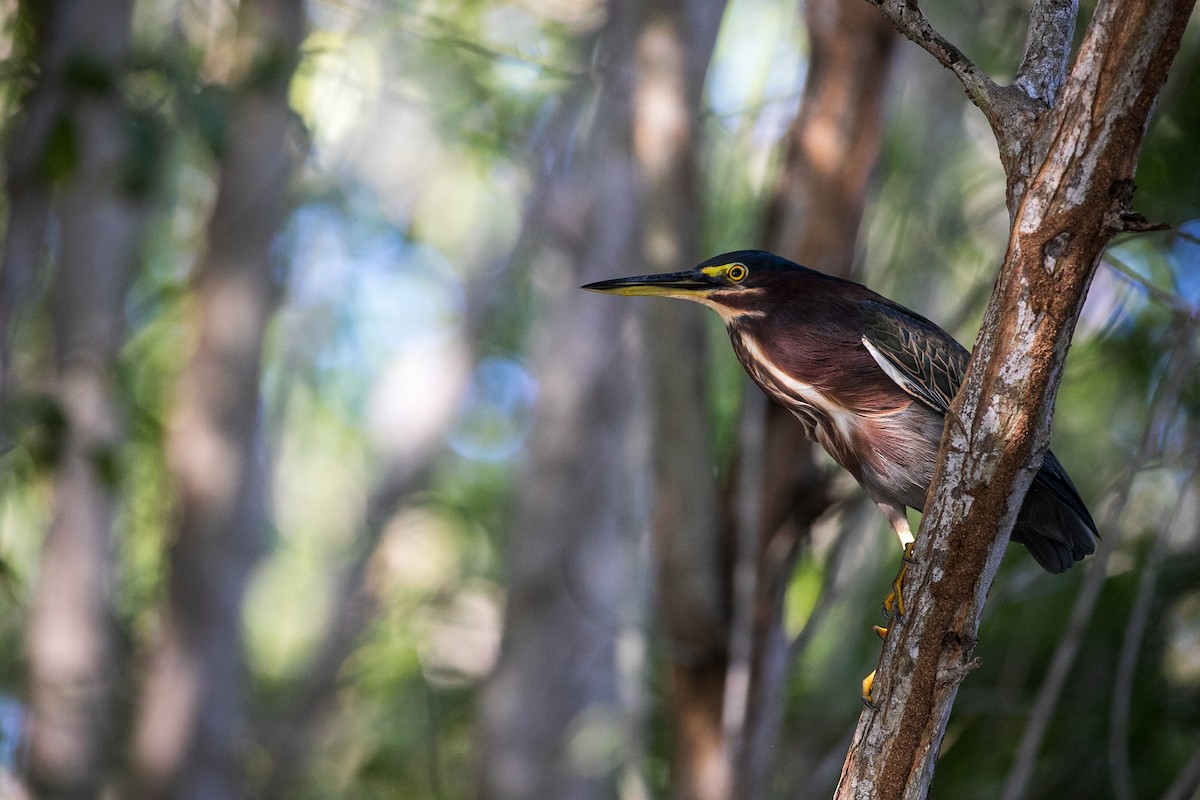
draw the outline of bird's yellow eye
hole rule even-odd
[[[736,263],[729,266],[726,275],[731,281],[738,282],[742,281],[748,275],[748,269],[742,264]]]

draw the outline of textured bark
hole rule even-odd
[[[635,637],[643,590],[637,579],[638,544],[647,523],[649,455],[644,444],[647,434],[637,305],[607,301],[577,290],[581,283],[626,273],[643,258],[639,180],[632,160],[636,49],[642,30],[642,4],[632,0],[614,0],[594,48],[594,98],[581,89],[567,93],[552,128],[553,138],[541,143],[538,162],[544,171],[527,220],[528,260],[563,267],[542,283],[549,316],[535,331],[535,370],[540,383],[539,401],[508,554],[509,588],[499,662],[481,692],[477,718],[478,796],[490,800],[612,797],[615,771],[630,752],[637,757],[637,728],[630,723],[621,691],[620,671],[636,669],[636,663],[618,661],[621,636]],[[603,752],[588,744],[599,741],[620,742],[629,752]],[[584,115],[586,100],[596,105]]]
[[[708,356],[705,310],[692,304],[656,302],[638,305],[646,316],[647,378],[651,391],[654,492],[652,532],[657,566],[657,597],[667,641],[670,710],[674,739],[672,791],[676,798],[715,800],[727,797],[731,784],[731,758],[721,725],[728,643],[728,583],[724,567],[706,388]],[[636,45],[636,81],[633,105],[634,149],[643,204],[642,256],[635,271],[650,273],[676,271],[701,260],[700,224],[703,214],[697,160],[703,85],[725,4],[706,0],[655,0],[646,3]]]
[[[1072,330],[1103,248],[1115,231],[1137,229],[1142,223],[1129,209],[1133,172],[1150,111],[1176,53],[1193,0],[1114,2],[1099,3],[1057,100],[1044,111],[1033,98],[1020,103],[1026,109],[1035,109],[1034,124],[989,105],[989,91],[975,98],[996,128],[1006,166],[1013,222],[1006,257],[961,390],[952,407],[912,569],[906,580],[909,614],[886,641],[876,686],[877,710],[864,710],[842,773],[837,798],[921,798],[928,792],[937,753],[960,681],[971,668],[979,617],[1023,497],[1047,444],[1053,403]],[[956,71],[970,73],[960,52]],[[1055,40],[1065,45],[1071,38],[1061,34]],[[1051,46],[1043,58],[1058,58]]]
[[[122,305],[144,218],[142,200],[128,193],[121,182],[123,160],[129,155],[121,90],[129,39],[131,4],[128,0],[89,3],[61,2],[35,10],[42,52],[40,86],[26,118],[26,128],[14,143],[13,159],[43,163],[49,143],[30,141],[48,125],[61,132],[51,146],[70,153],[54,201],[61,231],[54,286],[54,338],[55,368],[53,398],[64,423],[56,445],[52,521],[45,540],[28,633],[31,717],[29,736],[29,789],[39,798],[86,798],[99,796],[111,762],[113,696],[116,668],[112,599],[112,523],[116,504],[113,467],[120,428],[112,371],[123,334]],[[5,255],[6,285],[27,281],[40,251],[51,196],[33,173],[11,175],[14,185],[24,181],[24,193],[13,201]],[[86,64],[93,81],[85,87],[71,80],[69,66]]]
[[[245,60],[230,116],[216,202],[208,229],[207,248],[194,273],[193,322],[198,342],[181,377],[167,446],[179,498],[177,533],[169,554],[170,573],[163,633],[143,694],[135,744],[138,796],[148,798],[229,798],[243,796],[243,758],[247,749],[242,600],[251,571],[265,547],[266,469],[259,428],[259,374],[263,334],[276,296],[270,247],[282,220],[296,158],[295,119],[287,105],[287,90],[303,31],[301,0],[258,0],[242,3],[238,34]]]
[[[869,180],[877,160],[882,134],[882,110],[895,36],[886,20],[868,6],[833,0],[811,0],[803,5],[811,52],[800,111],[789,130],[784,161],[767,215],[764,236],[767,249],[831,274],[849,278],[856,259],[858,233],[865,205]],[[790,658],[789,643],[783,625],[783,603],[799,547],[809,537],[810,527],[834,502],[831,476],[818,470],[812,445],[788,410],[771,402],[767,410],[756,587],[752,617],[753,649],[744,735],[738,758],[735,798],[763,797],[775,752]]]

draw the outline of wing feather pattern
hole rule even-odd
[[[961,385],[970,353],[944,331],[924,318],[896,306],[867,300],[868,318],[861,341],[882,370],[904,391],[929,408],[944,415]],[[1054,454],[1047,450],[1015,525],[1012,538],[1027,545],[1034,558],[1049,572],[1060,572],[1095,550],[1095,539],[1099,537],[1095,523],[1072,481]]]
[[[868,300],[863,303],[868,309],[868,321],[861,341],[878,364],[900,388],[935,411],[945,414],[961,384],[970,353],[943,330],[925,319],[897,308]]]

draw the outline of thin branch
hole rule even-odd
[[[762,513],[760,488],[763,482],[764,453],[767,401],[764,395],[754,390],[743,393],[743,409],[740,442],[741,462],[737,503],[738,524],[733,575],[733,609],[730,625],[729,664],[726,679],[723,707],[723,728],[732,753],[738,754],[743,740],[749,700],[753,650],[754,612],[758,576],[759,542]]]
[[[492,61],[504,61],[533,67],[547,76],[559,79],[574,80],[587,77],[586,71],[573,69],[532,58],[517,53],[507,52],[483,44],[465,36],[450,34],[436,35],[409,29],[406,32],[415,37],[421,38],[438,45],[457,48]]]
[[[450,19],[431,14],[427,15],[413,14],[397,25],[399,32],[436,45],[459,48],[494,62],[501,61],[533,67],[543,74],[555,78],[572,80],[589,79],[589,73],[587,69],[550,62],[521,53],[489,46],[463,30]],[[581,48],[581,52],[587,52],[587,48]]]
[[[847,509],[845,518],[827,555],[825,566],[825,576],[812,609],[801,630],[789,641],[787,659],[789,664],[795,664],[805,651],[831,609],[835,606],[844,588],[844,583],[839,580],[843,560],[854,532],[862,526],[863,509],[873,514],[877,511],[873,504],[857,503]]]
[[[1119,275],[1143,290],[1151,300],[1159,303],[1181,317],[1188,320],[1194,325],[1200,324],[1200,310],[1188,303],[1178,295],[1165,291],[1153,285],[1126,263],[1110,251],[1105,254],[1104,261]]]
[[[1002,103],[1001,99],[1004,89],[993,81],[956,46],[935,30],[914,0],[867,0],[879,8],[899,32],[931,54],[940,64],[953,72],[959,78],[971,100],[991,119],[996,108]]]
[[[270,730],[267,745],[271,769],[260,796],[268,800],[286,797],[305,779],[304,768],[319,729],[333,706],[339,677],[348,657],[377,610],[378,599],[370,590],[366,573],[387,525],[404,498],[426,483],[435,453],[427,453],[391,464],[371,492],[350,558],[334,579],[334,598],[329,624],[294,698],[283,715]]]
[[[1094,612],[1102,586],[1107,576],[1108,560],[1116,544],[1118,531],[1114,530],[1102,542],[1076,597],[1065,631],[1060,637],[1044,681],[1032,706],[1033,711],[1025,727],[1014,765],[1006,781],[1001,800],[1019,800],[1025,796],[1043,739],[1056,710],[1064,687],[1069,679],[1086,629]],[[1115,520],[1125,509],[1129,496],[1127,481],[1109,516],[1109,520]]]
[[[1134,601],[1126,627],[1114,682],[1109,742],[1109,766],[1112,777],[1112,790],[1118,800],[1134,800],[1136,795],[1129,755],[1129,730],[1132,694],[1139,654],[1155,599],[1158,579],[1167,551],[1172,532],[1177,526],[1189,496],[1187,488],[1197,475],[1194,462],[1180,480],[1175,506],[1160,525],[1140,577]],[[1189,437],[1183,452],[1194,452],[1195,437]]]
[[[1013,85],[1047,108],[1052,107],[1065,80],[1078,14],[1078,0],[1036,0],[1030,13],[1029,25],[1022,58]]]

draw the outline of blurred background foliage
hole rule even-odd
[[[298,797],[448,798],[473,796],[473,697],[498,656],[508,576],[504,559],[539,389],[527,354],[546,313],[544,287],[562,282],[550,264],[521,260],[522,221],[543,137],[557,108],[591,68],[588,41],[607,13],[600,0],[314,0],[290,102],[311,136],[292,210],[277,243],[279,305],[266,339],[261,408],[272,473],[269,553],[256,570],[243,611],[255,713],[268,719],[299,681],[328,620],[336,567],[347,563],[377,465],[397,455],[428,454],[420,483],[385,526],[365,576],[379,609],[340,674],[336,703]],[[1117,241],[1092,287],[1059,394],[1054,443],[1115,547],[1070,680],[1050,727],[1031,797],[1111,797],[1106,749],[1121,651],[1146,565],[1158,558],[1134,676],[1128,738],[1138,797],[1159,797],[1200,746],[1200,501],[1195,473],[1200,394],[1193,358],[1178,358],[1200,320],[1200,33],[1194,19],[1141,157],[1136,207],[1173,229]],[[189,348],[188,287],[217,187],[216,161],[225,146],[231,3],[188,0],[138,0],[134,18],[136,65],[126,86],[143,146],[128,178],[153,198],[152,219],[124,309],[128,336],[117,371],[124,432],[112,474],[120,497],[116,610],[131,683],[158,629],[174,491],[164,447],[174,388]],[[886,95],[887,127],[860,239],[858,279],[972,340],[1007,238],[1004,183],[991,135],[950,74],[912,47],[900,46]],[[870,624],[897,560],[883,518],[851,509],[820,526],[797,566],[786,605],[789,632],[798,633],[820,603],[826,606],[790,676],[772,797],[823,796],[830,790],[859,710],[858,683],[879,654]],[[806,72],[807,44],[799,9],[791,1],[732,0],[726,11],[703,99],[703,249],[712,254],[754,244]],[[935,798],[997,797],[1088,567],[1046,576],[1022,553],[1011,553],[992,593],[978,651],[984,662],[962,687],[933,789]],[[7,409],[0,483],[0,770],[20,772],[25,670],[23,631],[50,507],[55,415],[32,394]],[[1026,5],[930,2],[929,14],[992,75],[1004,77],[1020,57]],[[656,624],[650,615],[642,788],[651,798],[669,795],[670,751]],[[710,402],[719,474],[730,471],[743,381],[714,316]],[[0,115],[12,120],[31,78],[28,32],[12,0],[2,0]],[[24,386],[46,382],[49,298],[44,274],[32,304],[9,321]],[[1182,387],[1138,456],[1156,390],[1175,370],[1189,371]]]

